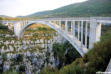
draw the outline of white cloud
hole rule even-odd
[[[47,10],[50,10],[61,7],[62,6],[63,6],[74,3],[78,2],[87,1],[85,0],[0,0],[0,15],[5,15],[14,16],[23,15],[27,15],[35,12]]]

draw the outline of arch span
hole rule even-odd
[[[39,24],[44,24],[48,26],[56,31],[61,35],[72,44],[74,48],[78,51],[81,56],[82,56],[87,52],[82,50],[84,49],[80,48],[82,47],[78,45],[76,40],[73,39],[73,36],[69,35],[69,34],[62,30],[61,29],[56,23],[54,23],[43,21],[39,21],[37,22],[32,22],[28,24],[27,24],[22,28],[21,29],[18,34],[20,34],[18,36],[19,38],[23,36],[25,29],[31,25],[36,23]],[[85,48],[84,50],[86,50]]]

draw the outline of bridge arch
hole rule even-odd
[[[61,35],[72,44],[73,47],[78,51],[81,56],[82,56],[86,53],[83,51],[82,52],[82,48],[80,48],[74,41],[72,37],[71,39],[69,35],[68,35],[63,31],[61,29],[56,23],[52,23],[44,21],[40,21],[36,22],[32,22],[27,24],[23,27],[21,29],[20,31],[19,29],[18,38],[21,38],[23,36],[25,29],[32,25],[33,24],[43,24],[48,26],[56,31]],[[56,28],[55,26],[56,24]]]

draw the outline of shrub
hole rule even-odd
[[[84,69],[83,69],[79,66],[73,62],[72,64],[66,66],[61,69],[60,68],[59,74],[85,74]]]
[[[24,65],[20,65],[19,70],[20,74],[22,72],[25,72],[25,66]]]
[[[41,74],[59,74],[58,71],[58,69],[57,68],[45,67],[47,68],[43,68],[40,73]]]
[[[4,52],[4,54],[2,54],[3,61],[6,61],[7,60],[7,56]]]
[[[8,30],[8,27],[3,25],[0,25],[0,29],[4,29]]]
[[[18,74],[20,73],[10,70],[7,71],[2,73],[3,74]]]
[[[18,54],[18,56],[16,58],[16,62],[22,62],[23,60],[23,54]]]
[[[98,71],[105,71],[106,68],[108,64],[111,57],[111,39],[110,35],[111,36],[111,35],[110,33],[109,35],[110,36],[106,35],[108,36],[104,36],[102,40],[102,41],[99,42],[95,44],[91,51],[89,53],[91,54],[88,54],[88,60],[89,64],[88,62],[88,67],[89,67],[87,71],[91,74],[92,73],[93,74]],[[109,39],[106,39],[107,38]]]

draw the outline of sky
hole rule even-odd
[[[76,3],[85,1],[87,0],[0,0],[0,15],[5,15],[14,17],[17,16],[23,16],[31,14],[36,12],[48,10],[52,10],[60,7],[74,3]]]

